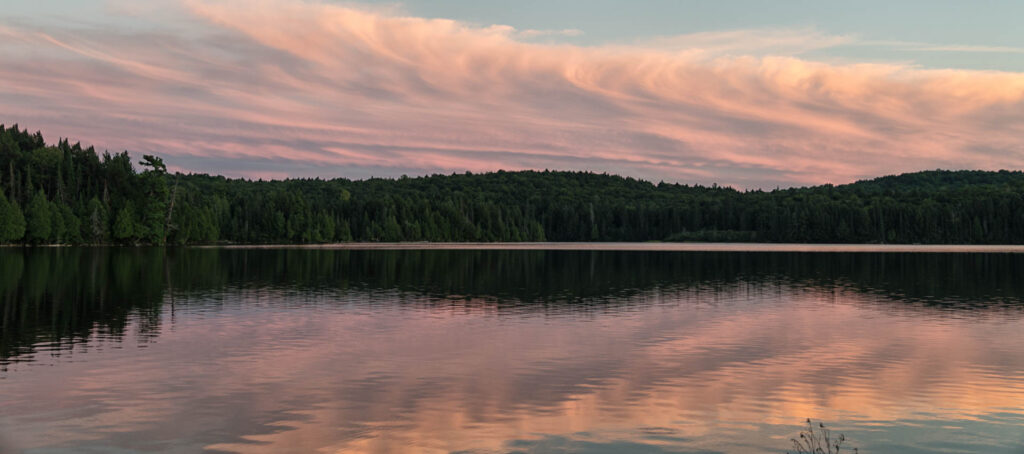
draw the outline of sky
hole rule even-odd
[[[1024,161],[1024,2],[866,1],[527,1],[413,0],[402,2],[349,2],[306,0],[54,0],[8,4],[0,12],[0,122],[41,130],[50,142],[61,136],[106,150],[161,155],[173,170],[252,178],[319,177],[359,178],[526,169],[581,170],[621,174],[652,181],[727,185],[746,190],[847,182],[883,175],[930,169],[1021,169]]]

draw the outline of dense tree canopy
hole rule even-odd
[[[255,181],[204,175],[169,174],[161,158],[145,155],[137,172],[127,152],[111,155],[62,140],[48,147],[41,134],[0,126],[0,243],[49,243],[196,244],[224,242],[241,243],[316,243],[349,241],[712,241],[1024,244],[1024,172],[932,171],[878,178],[846,185],[743,192],[728,188],[645,182],[631,178],[582,172],[531,171],[441,175],[418,178],[351,180],[294,179],[275,181]]]

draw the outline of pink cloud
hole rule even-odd
[[[758,51],[777,48],[753,32],[678,37],[632,46],[582,46],[529,43],[523,33],[506,26],[476,26],[449,20],[408,17],[367,9],[297,1],[213,2],[185,0],[181,5],[194,36],[185,38],[159,31],[33,30],[11,26],[0,31],[15,38],[0,44],[5,63],[0,69],[0,109],[6,123],[18,122],[52,136],[69,136],[106,148],[165,154],[173,164],[176,156],[190,156],[183,168],[235,175],[272,171],[251,168],[248,158],[273,161],[275,174],[338,176],[392,175],[445,171],[550,168],[604,171],[658,180],[728,184],[745,187],[848,182],[862,177],[934,168],[1024,168],[1024,74],[957,70],[927,70],[905,65],[819,63],[786,56],[744,56],[738,41],[752,41]],[[814,49],[815,43],[799,41],[799,35],[773,31],[767,37],[783,37],[781,49]],[[810,34],[807,39],[847,39]]]

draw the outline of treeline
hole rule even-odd
[[[136,168],[127,152],[112,155],[63,140],[48,146],[39,133],[0,126],[0,242],[35,244],[111,244],[314,243],[357,241],[737,241],[833,243],[935,243],[1024,244],[1024,172],[932,171],[886,177],[846,185],[743,192],[729,188],[650,183],[630,178],[581,172],[534,171],[441,175],[418,178],[352,180],[293,179],[278,181],[255,181],[194,174],[169,174],[160,158],[145,155]]]

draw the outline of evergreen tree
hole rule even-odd
[[[25,224],[25,220],[20,209],[16,203],[10,203],[0,190],[0,243],[10,243],[18,241],[24,236]]]
[[[90,242],[96,244],[106,242],[108,235],[108,220],[105,208],[98,198],[94,196],[89,202],[87,209],[89,214],[86,225],[84,227],[85,238]]]
[[[0,126],[0,186],[8,199],[0,214],[0,242],[107,242],[159,244],[169,240],[177,244],[218,242],[437,241],[713,241],[957,243],[1024,244],[1024,171],[933,171],[878,178],[844,185],[740,192],[728,187],[651,183],[631,178],[580,172],[508,172],[442,175],[415,178],[352,180],[292,179],[281,181],[252,181],[204,175],[175,175],[175,190],[168,191],[166,167],[158,157],[144,156],[137,174],[127,152],[111,155],[60,140],[56,146],[46,146],[40,134]]]
[[[199,236],[201,242],[208,243],[212,243],[218,241],[220,237],[218,227],[215,221],[215,214],[212,209],[206,208],[202,212],[199,218],[200,222],[199,226],[199,230],[201,233]]]
[[[347,220],[342,219],[338,225],[337,230],[337,241],[348,242],[353,241],[350,225]]]
[[[7,243],[13,241],[13,239],[9,237],[13,234],[14,215],[13,214],[12,206],[5,197],[2,190],[0,193],[0,243]]]
[[[48,208],[49,210],[51,230],[50,235],[50,242],[58,244],[66,243],[66,223],[61,208],[57,202],[50,202]]]
[[[52,228],[52,217],[49,203],[46,198],[45,194],[40,189],[32,199],[26,209],[26,236],[28,241],[35,244],[40,244],[48,242],[51,238]]]
[[[140,176],[140,188],[143,196],[140,201],[141,221],[137,227],[136,236],[151,244],[161,244],[164,240],[167,211],[167,204],[169,193],[166,181],[166,168],[161,158],[145,154],[143,161],[140,161],[140,165],[147,169]]]
[[[136,237],[135,220],[134,212],[129,201],[118,213],[113,224],[113,238],[122,243],[128,243],[133,241]]]
[[[17,203],[11,203],[9,211],[11,215],[12,221],[8,226],[7,237],[8,241],[15,242],[22,240],[24,238],[26,230],[26,220],[20,207]]]
[[[81,228],[81,224],[80,219],[76,216],[68,205],[64,204],[60,204],[60,213],[65,227],[64,240],[66,243],[73,244],[78,244],[82,243]]]

